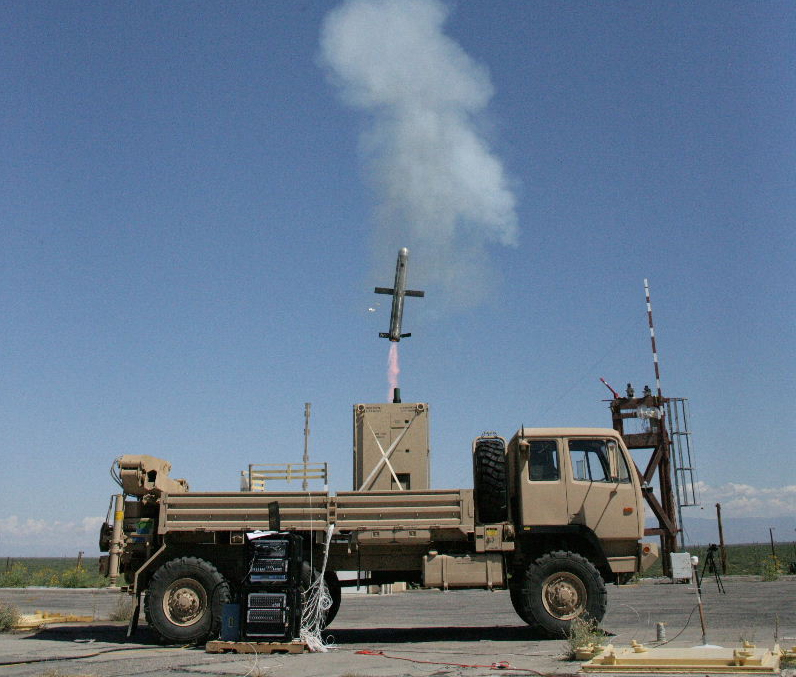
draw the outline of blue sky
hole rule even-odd
[[[601,376],[617,388],[654,382],[642,282],[650,281],[665,395],[690,398],[694,446],[705,511],[720,499],[727,514],[796,515],[796,466],[792,445],[796,141],[796,8],[789,2],[611,3],[361,2],[3,3],[0,12],[0,446],[6,468],[0,480],[0,555],[96,552],[96,529],[114,486],[106,470],[120,453],[145,453],[167,458],[195,490],[235,490],[246,464],[301,460],[304,402],[312,402],[311,458],[330,463],[333,489],[350,488],[352,404],[386,399],[388,301],[371,293],[374,285],[390,286],[398,246],[410,247],[409,286],[427,290],[426,298],[407,300],[400,354],[403,398],[432,406],[432,483],[437,487],[471,486],[469,441],[484,429],[510,436],[522,424],[611,426]]]

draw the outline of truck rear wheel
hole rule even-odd
[[[338,613],[341,601],[341,587],[336,572],[327,570],[324,575],[324,579],[332,599],[332,605],[327,612],[325,620],[325,626],[329,626]]]
[[[331,597],[332,603],[325,616],[324,623],[324,628],[328,626],[334,619],[339,609],[341,601],[341,587],[336,572],[329,570],[325,570],[324,579],[328,591]],[[320,572],[317,570],[312,570],[312,576],[310,564],[306,561],[302,563],[301,584],[304,591],[308,589],[313,581],[319,576]]]
[[[604,583],[599,572],[589,560],[574,552],[554,551],[538,558],[527,567],[521,586],[512,598],[519,615],[529,625],[536,626],[555,638],[568,635],[572,621],[578,617],[601,621],[606,611],[607,595]]]
[[[193,557],[183,557],[164,563],[153,576],[146,591],[144,609],[147,622],[165,643],[200,643],[217,636],[220,628],[222,607],[229,599],[229,585],[213,565],[204,560]]]
[[[507,489],[505,448],[502,440],[497,438],[483,438],[476,441],[474,453],[474,476],[477,518],[482,523],[495,523],[505,521],[507,517]]]

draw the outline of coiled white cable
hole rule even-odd
[[[325,642],[321,634],[325,624],[326,615],[333,603],[332,598],[324,579],[331,539],[334,531],[334,524],[329,524],[327,529],[322,567],[319,575],[303,593],[303,606],[300,630],[300,639],[305,642],[310,652],[326,652],[334,645]]]

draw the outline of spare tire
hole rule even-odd
[[[475,441],[474,456],[474,478],[476,509],[476,520],[481,523],[494,523],[506,521],[508,514],[507,471],[506,466],[505,443],[501,438],[481,438]]]

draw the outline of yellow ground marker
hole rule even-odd
[[[94,615],[77,615],[46,612],[37,610],[32,614],[24,614],[20,616],[17,622],[14,626],[14,630],[27,630],[39,628],[45,625],[55,623],[74,623],[91,622],[95,620]]]

